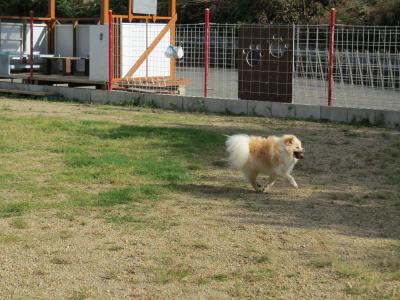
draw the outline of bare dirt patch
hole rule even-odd
[[[348,298],[395,299],[400,298],[400,132],[385,129],[285,120],[180,113],[132,107],[127,108],[1,99],[0,120],[8,133],[2,133],[0,141],[0,298],[11,299],[222,299],[238,298],[271,299],[344,299]],[[238,173],[228,170],[224,161],[223,135],[232,133],[269,134],[294,133],[301,138],[306,149],[306,158],[295,167],[294,174],[300,188],[295,190],[281,180],[269,193],[256,194]],[[149,166],[138,160],[137,156],[157,161]]]

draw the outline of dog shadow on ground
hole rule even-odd
[[[383,200],[365,199],[360,195],[341,191],[333,192],[326,192],[316,191],[304,196],[300,190],[295,190],[285,186],[278,186],[268,193],[256,193],[249,188],[221,186],[188,184],[179,186],[182,191],[187,192],[199,197],[203,197],[210,201],[222,201],[227,200],[246,209],[243,214],[237,212],[237,210],[227,211],[226,215],[242,223],[255,224],[263,224],[273,226],[284,226],[300,228],[313,228],[317,229],[326,228],[337,230],[347,235],[354,236],[377,238],[387,238],[400,239],[400,222],[399,209],[390,204],[390,200]]]

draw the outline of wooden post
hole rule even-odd
[[[72,24],[73,24],[73,56],[76,57],[77,55],[77,34],[78,20],[74,20]]]
[[[174,18],[176,15],[176,0],[169,0],[169,17]],[[176,43],[175,36],[176,21],[174,21],[172,25],[171,23],[170,30],[170,45],[174,45],[174,47]],[[170,61],[170,76],[173,81],[175,78],[175,74],[176,62],[175,58],[171,58]]]
[[[54,54],[55,50],[55,34],[56,14],[56,7],[55,0],[48,0],[48,16],[51,20],[47,22],[48,38],[48,53],[50,54]]]
[[[108,13],[109,15],[109,0],[102,0],[101,5],[101,11],[100,20],[102,25],[109,24],[108,20],[109,18]]]
[[[48,0],[48,17],[52,19],[55,19],[56,17],[56,11],[55,0]]]
[[[133,1],[135,0],[127,0],[129,1],[128,6],[128,18],[129,22],[132,22],[133,18]]]

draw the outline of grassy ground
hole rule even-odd
[[[41,102],[0,98],[0,298],[9,299],[205,299],[249,298],[270,299],[400,299],[400,136],[398,131],[340,125],[269,119],[177,113],[145,108],[101,106]],[[255,194],[237,172],[227,170],[224,149],[225,134],[239,133],[262,134],[296,133],[304,142],[307,157],[296,166],[294,174],[301,189],[295,190],[282,180],[267,194]]]

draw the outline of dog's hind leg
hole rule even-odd
[[[254,189],[258,192],[262,192],[264,191],[264,187],[257,183],[256,179],[258,175],[258,173],[253,171],[254,172],[248,172],[244,173],[244,174],[247,179],[251,184]]]

